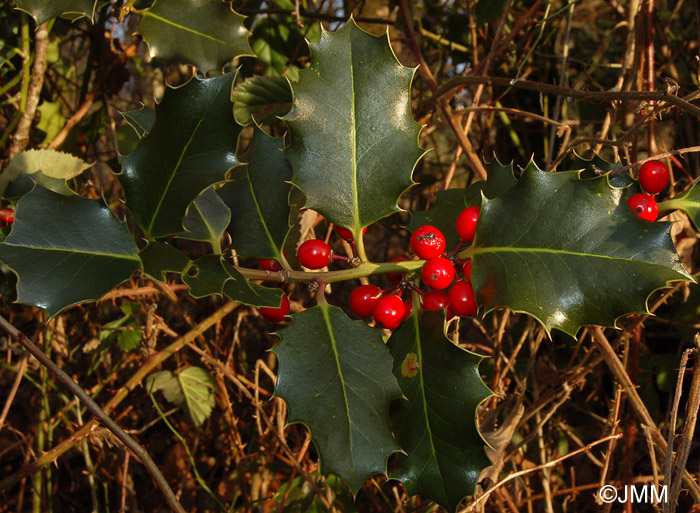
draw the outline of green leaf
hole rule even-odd
[[[446,239],[446,245],[448,249],[454,248],[459,241],[456,229],[456,218],[463,209],[472,206],[481,206],[482,193],[488,198],[495,198],[517,182],[513,174],[512,164],[503,165],[495,158],[493,162],[485,163],[487,174],[487,180],[475,182],[465,189],[453,189],[437,192],[436,202],[429,211],[412,211],[412,221],[407,227],[411,232],[423,225],[435,226],[442,232]]]
[[[210,187],[192,202],[183,221],[183,226],[186,231],[178,234],[179,238],[208,242],[219,254],[221,249],[221,237],[230,223],[231,211],[214,189]]]
[[[532,315],[549,331],[554,327],[574,336],[582,325],[616,326],[617,318],[629,313],[648,313],[646,300],[653,291],[666,287],[671,281],[692,281],[680,260],[670,237],[670,223],[652,223],[638,218],[627,205],[621,189],[610,187],[607,176],[581,180],[578,172],[545,173],[528,166],[517,184],[495,199],[484,199],[474,242],[466,253],[473,259],[472,276],[479,301],[489,311],[502,306]]]
[[[672,199],[659,203],[659,207],[660,217],[677,209],[682,210],[688,215],[696,230],[700,231],[700,178],[684,193]]]
[[[231,211],[231,222],[228,229],[232,239],[232,246],[241,255],[281,260],[282,249],[289,230],[289,197],[291,186],[288,182],[292,175],[292,171],[282,151],[284,144],[283,138],[272,138],[256,126],[249,151],[241,158],[249,164],[234,169],[231,174],[231,179],[219,190],[219,194]]]
[[[335,224],[352,230],[357,243],[363,227],[399,210],[397,202],[402,193],[413,185],[412,172],[417,160],[425,153],[417,144],[420,127],[411,116],[410,85],[414,70],[401,66],[393,53],[387,37],[376,37],[362,31],[352,19],[335,33],[324,32],[319,43],[311,44],[312,61],[310,69],[301,71],[298,83],[292,83],[294,98],[292,110],[285,118],[291,132],[292,142],[286,153],[294,169],[294,182],[307,196],[306,206],[319,212]]]
[[[211,295],[224,295],[231,300],[258,307],[280,307],[283,291],[278,288],[267,288],[251,282],[243,277],[233,266],[218,255],[207,255],[194,261],[191,266],[183,276],[183,281],[190,287],[189,294],[196,298],[205,297]]]
[[[244,17],[233,11],[230,1],[204,0],[156,0],[152,7],[142,12],[143,17],[138,26],[138,31],[148,43],[151,58],[158,57],[169,63],[175,61],[194,65],[204,72],[221,69],[236,57],[253,54],[248,42],[249,33],[243,24]]]
[[[56,17],[64,15],[77,18],[82,17],[86,17],[93,21],[97,0],[15,0],[18,9],[26,12],[33,17],[37,25],[39,25]]]
[[[227,172],[238,163],[235,154],[236,141],[241,129],[231,114],[230,93],[234,74],[202,80],[193,79],[177,89],[168,87],[161,102],[156,108],[156,119],[151,130],[140,142],[133,152],[122,159],[123,171],[118,177],[125,191],[126,203],[148,236],[159,237],[175,234],[182,230],[182,221],[188,206],[196,196],[210,185],[224,180]]]
[[[140,109],[132,111],[120,112],[127,124],[121,126],[117,131],[117,140],[119,153],[122,155],[129,155],[137,146],[139,142],[151,129],[155,120],[155,111],[144,106]]]
[[[361,321],[352,321],[337,307],[322,304],[292,316],[292,325],[277,332],[281,340],[272,350],[278,356],[279,368],[275,394],[286,401],[290,411],[288,424],[300,422],[307,426],[319,453],[323,472],[336,474],[348,483],[355,494],[365,480],[377,473],[386,473],[387,458],[400,449],[390,432],[389,403],[402,395],[391,371],[392,359],[382,339],[381,331],[369,327]]]
[[[79,175],[91,166],[91,165],[81,159],[70,154],[48,149],[33,149],[25,151],[14,157],[8,166],[0,176],[0,195],[4,194],[10,182],[17,179],[23,174],[30,176],[36,182],[46,188],[63,195],[71,195],[75,193],[68,187],[66,181]]]
[[[208,371],[200,367],[190,366],[176,373],[166,370],[155,373],[148,377],[146,387],[150,392],[161,390],[167,400],[185,411],[196,427],[200,425],[210,416],[215,404],[215,383]]]
[[[22,198],[18,203],[12,231],[0,246],[0,258],[18,274],[18,302],[34,305],[46,309],[52,316],[71,305],[99,298],[125,281],[140,267],[141,262],[137,254],[138,250],[125,224],[117,219],[101,200],[90,200],[75,196],[64,196],[37,186],[33,191]]]
[[[277,121],[277,116],[284,116],[291,109],[292,96],[290,87],[286,78],[274,76],[255,76],[246,80],[234,88],[232,95],[234,117],[239,124],[246,125],[254,121],[260,124],[273,122]]]
[[[178,249],[168,244],[157,241],[149,241],[148,245],[138,253],[142,262],[144,275],[145,274],[158,281],[163,282],[167,281],[166,272],[183,273],[190,262],[188,257]]]
[[[53,102],[43,101],[36,110],[40,113],[40,119],[36,126],[37,128],[46,134],[40,144],[47,144],[55,138],[65,125],[67,118],[63,115],[61,102],[59,101]]]
[[[258,61],[265,70],[265,75],[284,76],[295,82],[298,78],[298,67],[290,62],[294,58],[304,57],[308,54],[304,44],[305,38],[290,17],[285,20],[279,20],[269,17],[265,17],[257,22],[253,30],[252,45]],[[309,27],[308,39],[313,40],[313,33],[318,32],[317,25]]]
[[[435,312],[425,312],[420,320],[413,315],[394,332],[387,343],[394,360],[393,371],[405,398],[393,402],[391,413],[395,436],[406,454],[398,456],[390,478],[401,481],[410,495],[421,494],[436,502],[449,511],[455,511],[464,496],[474,494],[480,472],[490,464],[484,450],[485,443],[478,430],[475,420],[477,407],[492,394],[481,379],[478,368],[482,357],[461,348],[447,339],[444,333],[444,314]]]

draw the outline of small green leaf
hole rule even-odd
[[[280,307],[282,299],[283,291],[279,288],[268,288],[249,281],[234,267],[224,261],[224,267],[229,277],[225,282],[223,288],[223,294],[231,300],[240,302],[251,306],[260,307]]]
[[[93,21],[97,0],[14,0],[17,4],[17,8],[26,12],[33,17],[37,25],[39,25],[56,17],[64,15],[77,18],[82,17],[86,17]]]
[[[300,71],[298,83],[292,83],[294,99],[292,110],[285,118],[290,130],[292,141],[286,153],[294,169],[293,183],[303,191],[307,198],[306,207],[316,210],[334,224],[353,230],[357,244],[362,228],[399,210],[397,202],[402,193],[413,185],[412,174],[416,162],[424,153],[417,143],[421,126],[413,120],[411,113],[410,86],[414,70],[404,67],[397,61],[387,37],[376,37],[361,30],[352,19],[335,33],[323,32],[320,42],[310,45],[312,57],[311,68]]]
[[[138,249],[125,224],[117,219],[101,200],[90,200],[75,196],[63,196],[38,186],[33,191],[19,200],[11,233],[0,246],[0,258],[18,274],[18,302],[34,305],[46,309],[52,317],[69,306],[86,301],[97,299],[128,279],[142,265],[138,255]]]
[[[554,327],[574,336],[582,325],[616,326],[617,318],[629,313],[647,313],[647,299],[650,294],[674,281],[693,281],[679,259],[670,236],[670,223],[649,222],[637,217],[626,204],[622,189],[610,187],[607,176],[581,180],[578,172],[547,173],[528,166],[516,185],[493,200],[484,199],[474,242],[464,256],[472,257],[472,276],[479,301],[488,311],[502,306],[532,315],[549,331]]]
[[[176,248],[168,244],[157,241],[149,241],[148,245],[138,253],[142,262],[144,275],[145,274],[158,281],[163,282],[167,281],[166,272],[183,273],[190,261],[186,255]]]
[[[217,253],[221,253],[221,238],[231,220],[231,211],[213,188],[209,187],[192,202],[183,221],[183,226],[186,231],[178,234],[180,238],[207,242],[214,248]]]
[[[175,373],[166,370],[155,373],[148,377],[146,387],[150,392],[161,390],[167,400],[185,411],[196,427],[200,425],[210,416],[215,404],[215,383],[208,371],[200,367],[190,366],[183,370]]]
[[[475,421],[477,407],[492,394],[481,379],[478,368],[482,357],[461,348],[447,339],[444,333],[444,314],[435,312],[425,312],[419,322],[417,316],[412,316],[393,333],[387,344],[395,362],[393,371],[405,398],[394,402],[391,413],[395,436],[406,453],[398,456],[390,478],[401,481],[410,495],[421,494],[436,502],[449,511],[455,511],[464,496],[474,494],[480,472],[490,464],[484,449],[485,443],[479,432]]]
[[[700,178],[684,193],[672,199],[659,203],[659,207],[660,217],[677,209],[684,211],[688,215],[696,230],[700,231]]]
[[[277,116],[284,116],[291,109],[292,95],[287,78],[275,76],[255,76],[246,80],[234,88],[232,95],[234,117],[239,124],[246,125],[254,121],[259,124],[277,121]]]
[[[290,229],[288,221],[289,215],[289,197],[291,186],[287,181],[292,177],[292,171],[282,151],[284,144],[283,138],[272,138],[256,126],[249,151],[241,158],[249,164],[234,169],[231,174],[231,180],[218,190],[219,194],[231,211],[231,223],[228,229],[232,239],[232,246],[241,255],[281,260],[283,246]]]
[[[0,176],[0,195],[4,194],[10,182],[15,180],[24,174],[29,176],[40,185],[57,193],[65,195],[71,195],[75,193],[68,187],[66,181],[77,176],[90,167],[88,163],[70,154],[48,149],[34,149],[25,151],[14,157],[8,166]]]
[[[175,234],[182,230],[182,221],[188,206],[196,196],[210,185],[224,180],[227,172],[238,163],[235,154],[236,142],[241,129],[231,114],[230,93],[234,74],[230,74],[204,80],[194,79],[177,88],[167,88],[161,103],[156,106],[156,119],[151,130],[140,142],[134,152],[122,158],[123,172],[118,177],[125,191],[126,203],[148,236],[159,237]]]
[[[192,264],[182,276],[183,281],[189,288],[190,295],[195,298],[200,298],[212,295],[221,295],[223,289],[224,283],[229,277],[222,264],[222,259],[220,255],[206,255],[193,261]]]
[[[138,31],[148,43],[151,58],[158,57],[169,63],[174,61],[194,65],[204,72],[221,69],[236,57],[254,54],[248,43],[249,32],[243,24],[244,17],[233,11],[231,3],[214,0],[156,0],[152,7],[142,12],[143,17],[138,26]]]
[[[285,400],[290,409],[288,423],[300,422],[308,426],[319,453],[323,472],[336,474],[348,483],[354,494],[366,480],[376,473],[386,473],[387,459],[400,448],[390,433],[389,406],[391,401],[402,396],[391,370],[392,359],[382,339],[381,331],[369,327],[361,321],[352,321],[337,307],[322,304],[292,316],[292,325],[279,331],[280,342],[272,349],[279,359],[279,370],[275,394]]]
[[[257,22],[253,30],[252,45],[258,61],[265,70],[265,75],[285,76],[293,81],[297,81],[299,68],[291,62],[292,58],[304,57],[308,55],[304,43],[305,38],[293,22],[287,22],[270,17],[264,17]],[[318,23],[309,27],[308,39],[313,40],[312,32],[317,33]]]

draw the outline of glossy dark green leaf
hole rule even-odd
[[[207,255],[194,261],[191,266],[183,275],[183,281],[190,287],[189,294],[196,298],[212,295],[224,295],[231,300],[258,307],[280,307],[283,291],[278,288],[267,288],[251,282],[244,278],[233,266],[218,255]]]
[[[200,425],[210,416],[215,404],[215,383],[213,378],[205,368],[190,366],[181,371],[175,372],[167,370],[154,373],[147,378],[146,387],[151,393],[161,389],[167,400],[185,411],[196,427]]]
[[[278,116],[284,116],[291,108],[292,96],[290,87],[286,78],[275,76],[253,76],[234,88],[232,95],[234,117],[239,124],[246,125],[255,120],[258,124],[275,122]]]
[[[192,202],[183,221],[183,226],[186,231],[179,234],[178,237],[186,239],[208,242],[214,248],[216,253],[220,253],[221,247],[221,238],[231,219],[231,211],[214,189],[210,187]]]
[[[0,258],[18,274],[18,302],[34,305],[46,309],[51,316],[72,305],[85,301],[97,299],[128,279],[141,264],[138,254],[138,249],[125,224],[117,219],[101,200],[90,200],[75,196],[64,196],[38,186],[33,191],[22,198],[18,203],[12,231],[0,246]]]
[[[183,218],[190,203],[205,189],[214,183],[223,181],[227,172],[238,163],[235,154],[236,141],[241,129],[231,115],[230,92],[234,75],[228,75],[203,80],[193,79],[177,89],[168,87],[161,102],[156,108],[156,119],[151,130],[139,143],[136,149],[122,159],[123,171],[118,177],[125,191],[126,203],[147,235],[155,238],[181,232]]]
[[[13,158],[8,166],[0,175],[0,195],[3,195],[11,182],[18,179],[23,174],[29,176],[38,184],[59,194],[70,195],[75,194],[68,186],[66,181],[79,175],[92,166],[81,159],[70,154],[54,150],[44,149],[31,149],[23,152]]]
[[[165,273],[169,272],[182,273],[190,262],[188,257],[178,249],[168,244],[157,241],[149,241],[148,245],[138,253],[142,262],[144,275],[145,274],[158,281],[165,282],[167,278]]]
[[[18,9],[25,11],[33,17],[37,25],[41,24],[58,16],[66,15],[72,18],[87,17],[92,21],[94,16],[97,0],[15,0]]]
[[[402,395],[391,371],[392,359],[382,339],[381,331],[369,327],[361,321],[352,321],[337,307],[322,304],[292,316],[292,325],[277,332],[281,340],[272,350],[278,356],[279,368],[275,394],[285,400],[289,408],[289,423],[304,423],[310,430],[311,436],[319,452],[322,472],[335,474],[345,480],[355,494],[367,478],[377,473],[386,473],[387,459],[400,448],[390,433],[389,403]]]
[[[393,372],[405,397],[394,402],[391,413],[395,436],[406,454],[398,456],[390,478],[401,481],[410,495],[422,494],[453,513],[465,495],[473,495],[480,472],[490,464],[484,450],[485,443],[479,432],[475,421],[477,406],[492,394],[481,379],[478,368],[482,357],[461,348],[445,337],[444,330],[444,314],[436,312],[425,312],[420,320],[412,315],[391,336],[388,345],[394,360]]]
[[[682,210],[688,215],[696,230],[700,231],[700,180],[697,180],[686,192],[672,199],[659,203],[659,207],[660,215],[664,215],[676,209]]]
[[[549,330],[556,328],[574,336],[582,325],[615,326],[617,318],[629,313],[647,313],[647,298],[653,291],[666,287],[670,282],[690,280],[670,238],[670,223],[651,222],[638,218],[627,205],[621,189],[610,187],[607,176],[581,180],[576,172],[546,173],[529,167],[514,187],[492,200],[484,199],[474,244],[467,251],[472,257],[472,276],[479,301],[487,311],[500,307],[531,314]]]
[[[219,190],[219,194],[231,211],[231,223],[228,230],[232,240],[232,247],[241,255],[281,260],[282,249],[289,230],[289,196],[291,185],[287,182],[291,179],[292,171],[282,151],[284,144],[283,138],[274,139],[256,127],[249,151],[241,159],[249,164],[237,168],[232,171],[230,180]]]
[[[294,169],[294,182],[307,196],[306,206],[319,212],[335,224],[352,230],[357,243],[362,228],[398,210],[397,202],[402,193],[412,185],[412,171],[417,161],[424,153],[417,143],[421,126],[412,119],[410,101],[410,85],[414,70],[401,66],[393,53],[387,37],[375,37],[361,30],[352,19],[334,33],[324,32],[319,43],[311,44],[312,61],[310,68],[300,72],[299,81],[292,84],[294,99],[292,110],[285,118],[291,132],[292,142],[286,153]]]
[[[194,65],[204,72],[221,69],[236,57],[254,54],[248,43],[249,32],[243,24],[244,17],[233,11],[231,3],[214,0],[156,0],[152,7],[142,12],[142,19],[139,24],[138,31],[144,38],[148,44],[151,57],[158,57],[169,63],[174,61]]]

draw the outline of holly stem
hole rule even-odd
[[[369,261],[365,250],[363,237],[360,230],[359,237],[354,238],[355,243],[355,247],[357,251],[358,256],[363,263],[368,263]]]
[[[425,262],[425,260],[407,261],[379,263],[380,264],[365,262],[354,268],[337,271],[331,271],[323,273],[316,272],[294,271],[286,271],[282,277],[281,273],[268,273],[267,271],[240,267],[235,267],[243,276],[250,280],[279,281],[305,282],[322,280],[326,283],[331,283],[370,276],[392,273],[401,273],[403,274],[413,272],[421,268]]]

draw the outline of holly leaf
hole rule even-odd
[[[277,121],[277,116],[284,116],[291,109],[292,95],[287,78],[275,76],[253,76],[234,88],[232,95],[234,117],[237,122],[244,126],[254,121],[259,124]]]
[[[472,276],[479,301],[487,312],[501,306],[533,315],[549,332],[553,327],[574,336],[582,325],[616,326],[617,318],[629,313],[648,313],[647,299],[653,291],[666,287],[671,281],[692,281],[676,252],[670,236],[670,223],[652,223],[638,218],[627,205],[621,189],[611,187],[606,176],[582,180],[577,172],[546,173],[529,166],[516,185],[494,199],[484,198],[474,243],[464,254],[472,258]]]
[[[280,342],[272,349],[279,359],[279,369],[275,395],[285,399],[289,408],[288,423],[304,423],[308,428],[319,453],[323,472],[336,474],[348,483],[354,495],[366,479],[377,473],[386,473],[388,456],[400,449],[390,432],[389,403],[402,395],[391,371],[392,359],[382,339],[381,331],[370,328],[361,321],[352,321],[338,308],[324,303],[292,316],[292,325],[279,331]]]
[[[462,210],[470,206],[481,206],[482,193],[489,198],[495,198],[516,183],[516,179],[513,173],[512,164],[504,165],[495,159],[491,162],[485,163],[487,174],[487,180],[475,182],[465,189],[453,189],[437,192],[435,205],[428,211],[413,211],[412,216],[412,221],[407,227],[411,232],[421,226],[428,225],[434,226],[442,232],[446,239],[446,248],[453,248],[458,244],[459,240],[456,229],[456,218]]]
[[[233,73],[205,80],[193,79],[178,88],[168,87],[160,104],[156,105],[156,119],[150,132],[142,138],[134,152],[122,158],[123,171],[118,177],[125,191],[126,203],[147,235],[151,237],[161,237],[181,232],[183,218],[189,205],[196,196],[210,185],[224,180],[227,172],[238,163],[235,154],[236,141],[241,129],[231,115],[230,93],[233,80]]]
[[[23,174],[29,176],[38,184],[59,194],[70,195],[74,194],[65,181],[76,177],[91,166],[91,165],[81,159],[70,154],[54,150],[44,149],[33,149],[25,151],[14,157],[8,166],[0,176],[0,195],[4,194],[10,182],[17,180]]]
[[[176,248],[168,244],[157,241],[149,241],[148,245],[138,253],[142,262],[144,275],[145,274],[158,281],[163,282],[167,281],[166,272],[183,273],[189,264],[189,259],[186,255]]]
[[[214,380],[207,370],[200,367],[190,366],[181,371],[175,373],[167,370],[155,373],[148,377],[146,384],[147,389],[152,392],[161,390],[167,400],[186,412],[195,426],[199,426],[210,416],[215,404],[215,385]]]
[[[198,298],[214,295],[224,295],[234,301],[257,307],[280,307],[283,291],[278,288],[268,288],[251,282],[241,275],[233,266],[218,255],[207,255],[194,261],[183,275],[183,280],[190,288],[189,292],[193,297]]]
[[[393,53],[387,37],[376,37],[362,31],[352,19],[335,33],[323,32],[320,42],[310,45],[312,57],[311,68],[299,72],[299,81],[292,84],[294,100],[291,112],[284,118],[290,129],[292,142],[286,153],[294,169],[293,183],[306,194],[306,206],[319,212],[334,224],[351,229],[358,244],[363,227],[399,210],[397,202],[402,193],[413,185],[412,172],[417,161],[424,153],[417,143],[421,127],[411,116],[410,85],[414,70],[401,66]]]
[[[405,398],[393,402],[391,413],[395,436],[406,453],[398,456],[390,478],[401,481],[410,495],[421,494],[436,502],[449,511],[455,511],[464,496],[474,494],[480,472],[490,464],[484,449],[485,443],[479,432],[475,420],[477,407],[492,394],[481,379],[478,368],[482,357],[461,348],[447,339],[444,333],[444,314],[435,312],[425,312],[420,320],[412,315],[392,335],[387,344],[394,361],[393,371]]]
[[[37,26],[56,17],[65,15],[74,18],[87,17],[91,22],[93,21],[97,0],[15,0],[17,8],[29,14],[35,21]]]
[[[144,38],[148,45],[151,58],[158,57],[169,63],[175,61],[194,65],[204,72],[221,69],[236,57],[253,54],[248,42],[249,33],[243,23],[244,17],[233,11],[230,1],[194,0],[156,0],[152,7],[142,12],[142,18],[138,26],[138,31]]]
[[[688,215],[696,230],[700,231],[700,178],[684,193],[671,199],[658,204],[660,216],[665,215],[676,209],[682,210]]]
[[[221,238],[231,219],[231,211],[213,188],[209,187],[192,202],[183,221],[183,226],[186,231],[178,234],[179,238],[208,242],[219,254],[221,247]]]
[[[574,168],[581,169],[580,178],[593,178],[611,172],[617,171],[621,166],[620,162],[612,163],[595,154],[591,159],[587,159],[574,152]],[[635,181],[626,173],[619,173],[613,174],[608,174],[611,185],[618,187],[625,187],[631,185]],[[533,161],[529,165],[534,166]]]
[[[90,200],[75,196],[63,196],[38,186],[34,190],[19,200],[11,233],[0,245],[0,257],[18,276],[17,290],[18,302],[34,305],[47,310],[51,316],[74,304],[97,299],[131,277],[141,264],[138,254],[138,249],[125,224],[115,217],[102,200]]]
[[[228,228],[232,243],[238,254],[260,258],[282,259],[282,249],[289,230],[289,197],[291,186],[288,182],[292,175],[292,171],[282,151],[284,144],[283,138],[272,138],[256,126],[249,151],[241,158],[248,164],[232,170],[230,181],[219,189],[219,193],[224,202],[231,210],[231,222]]]

